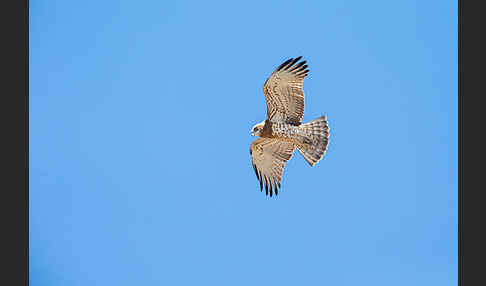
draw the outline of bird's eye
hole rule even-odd
[[[258,128],[256,127],[252,130],[255,132],[256,132]]]

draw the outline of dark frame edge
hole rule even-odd
[[[462,250],[462,236],[461,221],[462,217],[461,212],[462,211],[461,204],[461,164],[462,166],[461,157],[461,106],[462,84],[462,30],[462,0],[458,0],[458,131],[458,185],[458,250],[458,285],[462,285],[462,256],[461,258]]]
[[[29,40],[30,30],[29,26],[30,22],[29,20],[30,14],[30,4],[29,0],[24,0],[25,14],[25,55],[26,59],[25,68],[25,79],[26,87],[25,91],[26,95],[25,99],[26,111],[26,119],[25,126],[26,130],[25,139],[26,143],[25,150],[26,154],[25,159],[26,169],[25,174],[26,178],[25,193],[26,207],[25,222],[26,226],[25,257],[25,284],[28,285],[30,284],[29,274],[29,263],[30,245],[29,241],[30,237],[29,232],[29,211],[30,207],[29,200],[29,182],[30,178],[29,157],[29,119],[30,121],[29,112],[30,93],[29,74],[29,48],[30,44]]]

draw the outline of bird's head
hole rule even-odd
[[[254,136],[260,136],[264,126],[265,122],[266,121],[263,121],[253,126],[252,129],[251,134]]]

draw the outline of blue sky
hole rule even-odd
[[[457,1],[244,1],[50,1],[30,1],[30,285],[351,285],[457,285]],[[312,169],[297,152],[286,167],[279,196],[270,198],[261,193],[250,162],[251,127],[266,117],[266,105],[261,86],[276,66],[291,57],[302,56],[308,61],[310,72],[303,85],[306,96],[305,122],[326,114],[331,128],[330,146],[324,158]]]

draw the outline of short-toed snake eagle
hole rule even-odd
[[[281,178],[285,164],[292,157],[295,147],[308,163],[312,166],[320,160],[326,152],[328,146],[330,134],[327,119],[325,115],[305,124],[301,123],[304,111],[304,93],[302,87],[304,79],[309,71],[305,61],[299,62],[302,57],[288,59],[276,69],[265,82],[263,89],[267,104],[267,119],[253,126],[252,135],[260,137],[250,145],[250,152],[255,173],[260,183],[261,192],[265,187],[266,194],[272,196],[272,194],[278,195],[278,191],[281,186]]]

